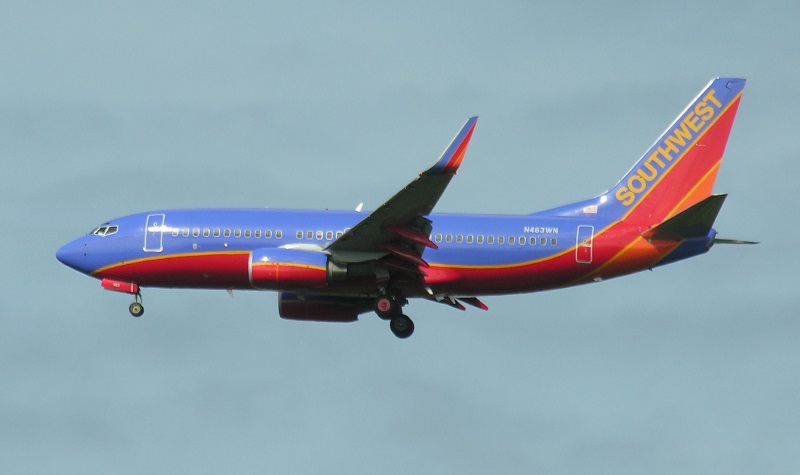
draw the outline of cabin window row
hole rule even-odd
[[[232,236],[235,238],[261,238],[270,239],[274,237],[276,239],[282,239],[282,230],[263,230],[259,229],[255,230],[245,229],[246,230],[237,229],[207,228],[199,229],[201,228],[172,228],[172,236],[177,237],[180,235],[184,237],[189,237],[190,235],[194,237],[208,237],[223,237],[227,238]]]
[[[483,236],[485,235],[437,234],[433,237],[436,243],[444,242],[448,243],[485,244],[504,244],[515,245],[545,246],[549,245],[553,246],[557,246],[557,237],[548,238],[543,236],[532,236],[528,237],[524,236],[505,236],[501,235],[497,236],[491,235]]]
[[[324,232],[319,230],[315,231],[306,230],[308,231],[298,230],[296,233],[296,238],[299,240],[312,240],[323,241],[321,240],[331,241],[335,238],[337,239],[341,237],[344,233],[344,231],[336,231],[336,232],[329,230]]]

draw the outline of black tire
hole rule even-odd
[[[413,334],[414,330],[414,323],[408,316],[404,315],[400,315],[391,319],[390,324],[390,328],[395,336],[401,339],[405,339],[409,337]]]
[[[133,302],[129,307],[129,311],[132,316],[135,317],[139,317],[143,314],[144,310],[143,306],[141,303],[137,302]]]

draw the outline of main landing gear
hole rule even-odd
[[[414,331],[414,323],[408,316],[401,314],[390,320],[390,328],[396,337],[403,339],[410,337]]]
[[[396,337],[403,339],[410,337],[414,331],[414,323],[410,318],[402,313],[402,305],[406,302],[393,295],[383,294],[378,297],[375,302],[375,313],[382,319],[390,321],[390,329]]]

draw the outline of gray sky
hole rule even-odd
[[[0,152],[5,172],[0,200],[4,220],[0,343],[0,463],[5,473],[692,473],[796,473],[800,468],[800,298],[796,289],[798,206],[794,184],[799,174],[798,95],[791,90],[800,72],[797,2],[605,2],[592,5],[402,2],[325,3],[195,2],[65,3],[17,2],[0,4]],[[224,292],[145,289],[143,319],[127,315],[128,296],[102,291],[98,283],[59,264],[53,256],[57,247],[112,217],[163,207],[247,206],[329,208],[376,207],[434,161],[469,114],[481,115],[467,158],[436,210],[525,213],[588,197],[611,187],[710,78],[721,74],[749,79],[715,190],[730,193],[716,226],[722,236],[763,241],[756,247],[719,246],[706,256],[602,284],[545,293],[485,299],[491,312],[461,311],[418,301],[406,308],[418,327],[411,340],[397,341],[384,322],[369,314],[351,326],[281,321],[274,292],[239,292],[232,301]]]

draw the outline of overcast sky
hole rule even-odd
[[[800,153],[797,82],[800,69],[797,1],[729,2],[542,2],[332,2],[63,2],[7,2],[0,5],[0,156],[5,170],[0,201],[4,221],[0,334],[0,468],[7,473],[549,473],[667,474],[796,473],[800,470],[800,295],[797,291]],[[158,208],[215,206],[325,208],[376,207],[433,163],[469,115],[481,115],[464,163],[436,210],[526,213],[593,196],[614,184],[712,76],[745,76],[748,81],[715,190],[730,194],[715,226],[722,237],[760,240],[759,246],[718,246],[706,255],[649,272],[579,288],[519,296],[486,298],[489,313],[414,301],[406,310],[417,325],[413,338],[400,342],[374,314],[354,324],[315,324],[280,320],[275,293],[173,290],[144,289],[145,316],[137,320],[128,315],[129,296],[110,292],[54,260],[55,249],[110,218]]]

